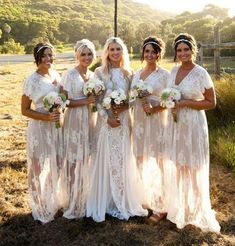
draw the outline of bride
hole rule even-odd
[[[130,127],[130,116],[127,104],[118,109],[112,110],[105,110],[100,102],[97,107],[99,115],[97,125],[97,149],[96,154],[93,158],[93,171],[90,190],[87,203],[87,216],[92,217],[95,221],[100,222],[105,220],[105,213],[109,214],[120,219],[127,219],[131,216],[143,216],[147,215],[147,211],[142,208],[143,199],[140,181],[131,150]],[[106,93],[113,90],[122,89],[127,95],[130,85],[130,79],[131,71],[129,65],[129,59],[126,46],[120,38],[111,37],[106,42],[104,49],[102,60],[102,66],[96,69],[95,75],[105,83],[106,89]],[[118,113],[118,117],[114,116]]]

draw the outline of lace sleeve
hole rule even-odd
[[[72,99],[71,84],[72,79],[69,72],[66,72],[62,77],[61,81],[60,83],[64,90],[67,91],[68,95],[68,98],[71,99]]]
[[[98,113],[102,118],[106,123],[108,118],[108,113],[106,109],[104,108],[102,104],[105,94],[104,92],[103,96],[101,96],[97,102],[97,109]],[[97,78],[105,83],[104,79],[103,79],[99,68],[97,68],[94,73],[94,79],[95,77]]]
[[[212,80],[210,76],[207,71],[205,71],[204,76],[204,82],[203,80],[204,83],[203,84],[205,89],[209,89],[214,87],[214,85]]]
[[[28,97],[32,100],[31,94],[32,96],[32,83],[31,76],[24,81],[22,94]]]

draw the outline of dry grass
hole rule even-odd
[[[82,219],[70,221],[61,217],[60,212],[54,221],[43,226],[39,224],[32,219],[30,210],[27,200],[27,173],[25,143],[25,130],[28,120],[20,116],[20,101],[23,79],[35,69],[33,64],[23,65],[10,65],[0,68],[0,146],[1,150],[0,155],[0,245],[99,245],[235,245],[235,203],[234,188],[235,181],[233,176],[229,170],[218,163],[212,163],[210,177],[211,185],[211,194],[212,206],[217,212],[217,217],[222,228],[220,235],[213,233],[204,233],[199,229],[192,226],[188,226],[182,230],[177,229],[174,224],[168,221],[161,221],[157,226],[150,226],[145,224],[142,218],[132,218],[128,221],[120,221],[109,216],[106,221],[101,223],[96,223],[89,219]],[[59,61],[57,67],[61,73],[70,65]]]

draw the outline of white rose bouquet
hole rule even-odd
[[[153,88],[142,80],[139,80],[139,82],[131,88],[130,93],[130,100],[128,101],[132,102],[136,100],[136,98],[140,98],[142,102],[142,103],[146,101],[146,97],[152,94],[153,92]],[[151,115],[148,113],[146,113],[146,115]]]
[[[89,96],[92,95],[96,96],[100,96],[104,93],[105,89],[105,87],[104,82],[96,78],[91,78],[93,79],[89,79],[84,85],[83,88],[83,92],[85,96]],[[92,108],[92,112],[96,112],[97,110],[97,109],[96,105],[93,105]]]
[[[62,93],[58,93],[53,91],[53,92],[48,93],[43,99],[43,103],[44,107],[47,111],[52,112],[56,110],[60,110],[65,109],[66,105],[70,102],[66,99],[66,96]],[[56,128],[60,128],[61,126],[60,122],[56,122],[55,124]]]
[[[175,88],[171,87],[173,88],[167,88],[162,91],[160,101],[160,105],[163,107],[170,109],[175,107],[176,103],[180,101],[181,97],[181,95],[180,91]],[[174,121],[177,122],[177,115],[173,113]]]
[[[107,93],[107,95],[103,100],[103,104],[104,108],[109,109],[113,108],[115,112],[115,109],[120,107],[126,103],[127,101],[127,97],[125,93],[122,89],[117,89],[119,90],[114,90]],[[115,116],[118,121],[120,121],[116,114]]]

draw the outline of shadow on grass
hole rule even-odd
[[[221,233],[226,234],[224,235],[234,236],[235,234],[235,217],[233,216],[234,217],[230,217],[227,221],[223,221],[220,223],[221,227]]]
[[[1,224],[0,231],[0,237],[1,235],[0,245],[8,246],[9,245],[25,245],[23,246],[32,245],[57,245],[61,246],[66,245],[84,245],[88,246],[93,245],[167,245],[199,245],[206,243],[209,245],[219,245],[224,242],[227,245],[222,236],[214,233],[204,233],[199,229],[192,226],[188,226],[181,230],[177,229],[174,224],[166,220],[161,221],[155,226],[146,225],[143,218],[137,217],[132,218],[127,221],[123,221],[107,216],[106,221],[105,222],[97,223],[90,218],[86,218],[75,220],[68,220],[58,215],[54,221],[43,225],[33,220],[31,214],[13,216]]]
[[[1,160],[0,170],[5,168],[8,167],[16,171],[20,171],[25,168],[27,167],[26,160],[21,160],[23,161],[17,160],[16,161],[10,160],[3,160],[2,162]]]

